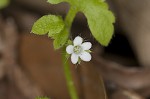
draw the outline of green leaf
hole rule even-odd
[[[31,32],[35,34],[42,35],[44,35],[48,33],[48,36],[51,37],[55,37],[55,35],[59,34],[64,28],[64,23],[62,18],[58,16],[52,15],[46,15],[40,18],[40,19],[35,22],[32,28],[32,31]]]
[[[53,43],[54,47],[54,49],[58,49],[64,45],[68,39],[69,34],[66,28],[59,34],[58,34]]]
[[[87,19],[89,27],[92,33],[92,34],[98,42],[105,46],[107,46],[111,39],[114,31],[114,28],[113,23],[115,22],[115,18],[111,11],[109,11],[108,6],[106,2],[103,2],[106,0],[48,0],[49,3],[56,4],[63,2],[68,2],[73,8],[78,10],[79,11],[84,13]]]
[[[4,8],[4,7],[8,6],[8,5],[10,2],[10,0],[0,0],[0,9]]]
[[[113,34],[114,28],[112,22],[113,24],[115,19],[113,15],[110,11],[109,11],[105,9],[100,8],[102,9],[99,8],[101,7],[92,7],[94,8],[89,8],[87,12],[85,9],[84,13],[85,11],[85,15],[87,18],[88,24],[93,36],[95,37],[95,39],[103,45],[106,46],[108,45],[111,39]],[[96,11],[97,11],[97,13],[93,12]],[[93,16],[90,15],[93,13]]]

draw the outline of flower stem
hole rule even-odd
[[[62,58],[63,59],[63,63],[64,67],[63,65],[65,73],[65,74],[67,85],[71,99],[79,99],[77,93],[73,80],[71,74],[69,63],[70,62],[66,61],[66,57],[64,54]]]
[[[75,7],[70,7],[69,11],[65,19],[65,24],[67,29],[69,29],[69,33],[74,19],[78,11]]]
[[[79,99],[77,93],[76,89],[74,85],[73,79],[72,79],[70,67],[68,61],[66,61],[66,54],[63,54],[62,57],[64,71],[67,84],[67,85],[71,99]],[[69,35],[71,29],[72,23],[74,19],[77,12],[78,12],[77,9],[76,9],[72,7],[69,9],[69,11],[65,19],[65,24]],[[66,52],[65,48],[66,49],[64,46],[63,51]]]

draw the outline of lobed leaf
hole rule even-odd
[[[46,15],[40,18],[40,19],[35,22],[32,28],[32,31],[31,32],[35,34],[42,35],[44,35],[48,33],[49,38],[50,37],[53,37],[61,32],[64,28],[64,23],[62,18],[58,16],[52,15]]]
[[[86,8],[88,9],[84,10],[85,15],[87,18],[88,24],[93,36],[94,36],[97,41],[103,45],[106,46],[108,45],[111,39],[113,34],[114,28],[112,22],[113,24],[115,20],[114,16],[109,10],[103,9],[99,7],[93,7],[92,9],[90,8]],[[93,12],[96,11],[97,11],[97,13]],[[93,16],[90,15],[92,14]]]

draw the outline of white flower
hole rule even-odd
[[[83,44],[83,39],[79,36],[78,36],[74,39],[73,44],[74,45],[68,45],[66,48],[66,52],[69,54],[71,54],[71,60],[73,64],[77,64],[75,63],[79,62],[80,59],[84,61],[90,61],[91,60],[91,56],[89,52],[91,50],[89,50],[92,46],[93,45],[89,42],[84,42]]]

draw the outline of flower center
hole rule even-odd
[[[78,54],[82,52],[82,47],[78,45],[76,46],[74,46],[73,50],[75,54]]]

